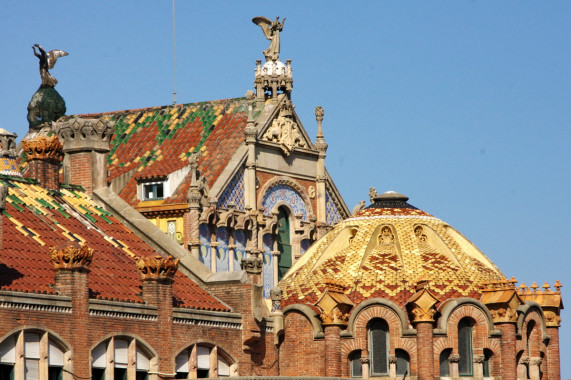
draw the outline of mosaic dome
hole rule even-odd
[[[422,280],[428,280],[431,292],[442,301],[450,298],[463,296],[480,298],[480,287],[484,282],[504,280],[505,276],[485,255],[458,231],[441,220],[409,204],[406,196],[393,192],[387,192],[374,198],[372,204],[336,225],[334,229],[312,246],[290,269],[279,285],[283,292],[284,305],[299,303],[314,304],[323,293],[326,279],[334,279],[348,287],[345,293],[354,304],[373,298],[385,298],[403,306],[414,293],[414,284]]]

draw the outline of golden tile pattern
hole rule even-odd
[[[296,303],[315,303],[323,293],[327,277],[337,280],[348,286],[346,293],[351,301],[356,304],[370,298],[389,298],[401,306],[414,294],[414,284],[423,279],[429,279],[431,292],[441,301],[454,297],[467,296],[479,298],[481,284],[488,281],[498,281],[506,278],[493,263],[466,238],[444,222],[421,210],[400,208],[369,208],[340,223],[328,234],[308,250],[296,263],[280,283],[286,305]]]

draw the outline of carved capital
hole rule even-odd
[[[56,163],[60,162],[62,158],[63,146],[57,137],[53,135],[49,137],[47,136],[41,135],[34,138],[22,141],[22,147],[28,162],[35,159],[48,161]]]
[[[473,360],[474,363],[483,363],[485,360],[485,356],[483,355],[474,355]]]
[[[114,122],[103,119],[84,119],[75,117],[67,121],[54,123],[54,130],[58,136],[64,141],[64,152],[68,152],[90,150],[94,150],[102,152],[107,152],[110,150],[109,145],[114,129]]]
[[[529,364],[533,366],[538,366],[542,364],[542,358],[536,357],[532,357],[534,358],[529,358]]]
[[[248,258],[243,258],[241,261],[241,269],[246,271],[247,273],[252,274],[259,274],[262,272],[262,268],[263,262],[261,258],[253,257],[246,257]]]
[[[361,357],[360,360],[361,364],[368,364],[370,363],[370,359],[367,357]]]
[[[449,357],[449,362],[452,363],[458,363],[460,360],[460,355],[458,354],[451,354]]]
[[[531,363],[530,362],[530,358],[526,356],[522,356],[519,361],[519,364],[523,364],[523,365]]]
[[[165,258],[159,255],[148,257],[137,258],[137,268],[143,281],[158,280],[172,282],[175,274],[178,268],[179,259],[174,259],[170,256]]]
[[[397,357],[394,355],[390,355],[388,358],[388,362],[391,363],[395,363],[396,365],[397,361]]]
[[[270,296],[272,303],[272,308],[271,312],[278,312],[282,310],[282,304],[281,306],[282,296],[282,289],[277,286],[275,286],[270,292]]]
[[[70,270],[88,270],[93,258],[93,249],[89,248],[85,242],[82,246],[76,242],[70,242],[54,247],[49,247],[49,254],[55,270],[65,269]]]
[[[334,325],[346,326],[348,323],[350,311],[354,305],[344,293],[346,289],[345,285],[332,279],[325,279],[325,291],[319,300],[314,304],[322,311],[319,316],[323,326]]]

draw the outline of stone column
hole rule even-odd
[[[473,356],[473,374],[474,378],[478,379],[482,379],[483,377],[483,365],[485,358],[486,357],[482,354],[478,354]]]
[[[367,350],[362,350],[361,357],[360,362],[361,360],[362,368],[362,375],[363,379],[369,379],[370,373],[370,366],[369,351]]]
[[[540,366],[542,362],[542,359],[538,357],[533,357],[529,359],[529,370],[530,380],[540,380]]]
[[[248,149],[248,153],[246,161],[246,166],[244,178],[244,193],[245,207],[254,210],[257,208],[256,203],[256,144],[258,131],[254,124],[253,111],[254,93],[250,90],[245,94],[248,101],[248,114],[247,125],[244,131],[246,145]]]
[[[392,379],[396,379],[396,368],[397,358],[395,355],[391,355],[388,357],[389,367],[389,377]]]
[[[64,173],[64,182],[83,186],[89,194],[96,189],[108,186],[107,179],[107,164],[106,162],[107,154],[110,150],[110,141],[113,134],[114,127],[114,123],[110,121],[102,119],[88,119],[74,118],[67,121],[54,123],[54,130],[59,138],[63,141],[63,145],[64,159],[63,163]]]
[[[458,364],[460,360],[460,355],[458,354],[451,354],[449,358],[450,368],[450,377],[453,378],[458,378],[459,376],[459,369]]]
[[[322,122],[324,114],[324,109],[319,105],[315,110],[316,119],[318,124],[318,130],[316,138],[315,146],[319,153],[316,169],[316,185],[317,207],[316,213],[317,219],[317,234],[318,239],[325,235],[329,231],[331,226],[327,225],[326,210],[326,183],[325,166],[324,162],[328,145],[325,141],[322,131]]]
[[[42,135],[34,138],[22,141],[22,145],[28,164],[28,169],[27,176],[37,180],[42,187],[49,189],[54,190],[59,188],[59,170],[62,157],[62,144],[56,136],[48,137]]]

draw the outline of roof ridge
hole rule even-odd
[[[231,101],[246,100],[246,97],[237,97],[235,98],[230,98],[195,102],[183,103],[172,105],[155,106],[120,110],[104,112],[70,115],[66,115],[66,118],[70,118],[74,116],[80,116],[87,117],[91,118],[100,117],[104,115],[112,115],[124,113],[128,113],[141,112],[151,110],[158,110],[170,108],[181,108],[187,106],[196,105],[213,104],[226,103]]]

